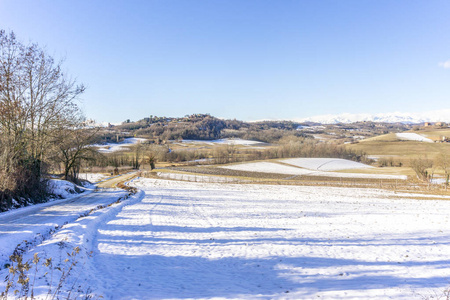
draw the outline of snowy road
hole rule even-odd
[[[121,190],[111,190],[103,189],[95,192],[91,190],[73,198],[44,203],[3,213],[0,214],[0,269],[14,250],[17,245],[25,240],[31,241],[39,235],[39,238],[43,237],[56,227],[75,220],[82,214],[100,205],[105,205],[113,202],[126,193]]]

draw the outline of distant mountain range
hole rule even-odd
[[[383,122],[388,123],[394,123],[415,124],[427,122],[450,122],[450,109],[439,110],[417,113],[410,113],[398,112],[390,113],[368,114],[354,114],[346,113],[335,115],[324,115],[316,116],[300,119],[296,119],[297,122],[312,122],[324,124],[351,123],[361,121]]]

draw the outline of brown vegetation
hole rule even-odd
[[[56,141],[67,138],[66,131],[79,125],[82,118],[75,100],[84,90],[83,85],[79,86],[62,72],[61,62],[56,62],[41,48],[37,44],[25,45],[18,41],[13,33],[8,34],[0,29],[0,212],[13,204],[13,199],[20,204],[30,201],[42,201],[45,194],[45,185],[42,179],[47,167],[52,163],[50,158],[54,153]]]

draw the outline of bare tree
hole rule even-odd
[[[155,165],[158,159],[158,157],[161,151],[160,152],[160,147],[159,147],[155,145],[148,145],[146,146],[144,151],[145,153],[146,159],[149,165],[151,170],[155,169],[156,166]]]
[[[18,41],[14,33],[7,33],[0,29],[0,177],[0,182],[6,182],[8,185],[0,185],[0,200],[7,194],[21,194],[26,196],[43,186],[41,182],[42,169],[48,156],[46,152],[52,148],[56,137],[61,134],[60,129],[70,127],[74,122],[74,116],[79,116],[79,109],[74,100],[84,91],[84,86],[76,85],[75,81],[68,78],[62,71],[62,62],[57,62],[36,44],[26,45]]]
[[[433,162],[429,159],[421,156],[414,159],[412,159],[410,163],[411,167],[415,172],[419,180],[428,181],[429,181],[429,175],[427,169],[432,167],[433,166]]]
[[[446,186],[450,185],[449,184],[450,162],[450,155],[444,152],[441,152],[436,158],[436,165],[440,167],[444,172],[444,177],[446,181],[445,182]]]
[[[143,148],[141,144],[139,143],[134,146],[134,154],[133,161],[132,165],[133,169],[139,169],[143,159]]]
[[[79,127],[74,129],[62,129],[59,138],[56,142],[57,150],[53,159],[57,162],[59,162],[63,164],[64,180],[70,180],[74,182],[78,182],[78,176],[79,170],[83,161],[95,160],[100,155],[92,145],[93,142],[98,131],[97,129]]]

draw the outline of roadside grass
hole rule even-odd
[[[35,252],[33,258],[25,261],[21,254],[15,254],[10,257],[11,261],[9,268],[9,273],[5,279],[6,286],[5,290],[1,293],[1,300],[14,299],[37,299],[35,293],[43,289],[38,285],[37,281],[44,280],[48,285],[46,288],[45,299],[93,299],[94,297],[90,292],[90,287],[84,288],[79,286],[76,279],[70,284],[68,290],[65,286],[69,278],[73,277],[76,266],[81,263],[79,257],[82,248],[78,246],[67,252],[65,249],[66,257],[62,260],[58,261],[52,258],[41,257]],[[59,246],[62,250],[66,246],[64,242],[60,242]],[[44,295],[39,292],[39,299]],[[87,255],[91,256],[92,252]]]

